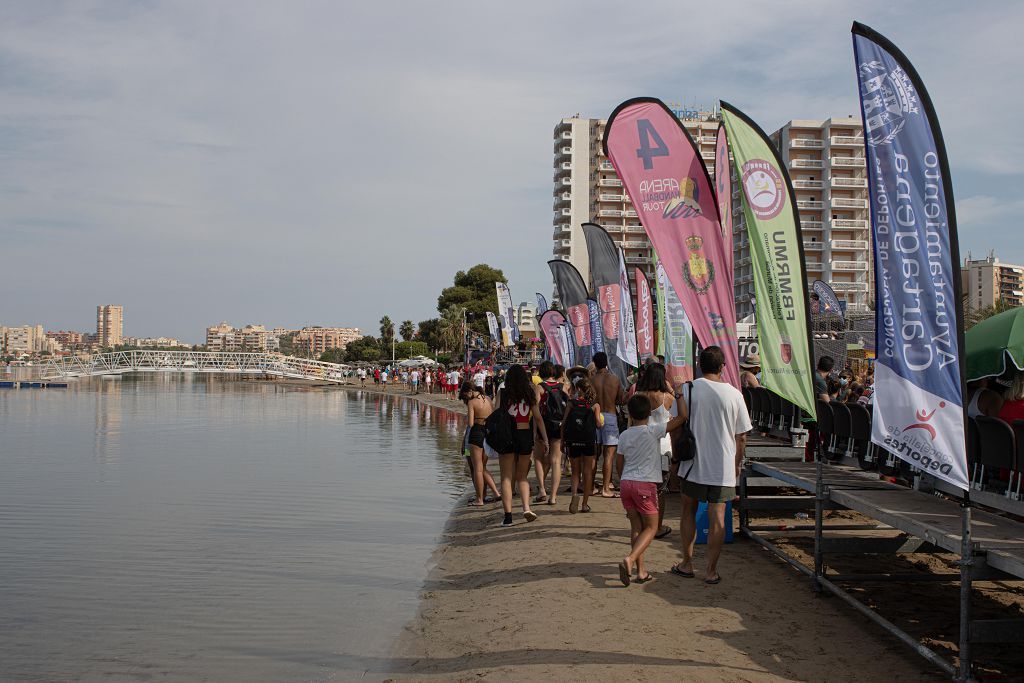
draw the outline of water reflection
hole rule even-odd
[[[429,558],[454,499],[465,489],[459,414],[406,399],[362,392],[292,390],[277,384],[210,376],[130,375],[121,380],[81,380],[65,390],[0,391],[0,577],[0,660],[4,679],[49,680],[113,677],[267,681],[350,677],[361,665],[346,654],[386,657],[393,638],[414,612]],[[273,654],[291,649],[313,654],[291,662]]]

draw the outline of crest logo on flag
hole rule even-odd
[[[703,249],[703,238],[698,235],[692,235],[685,240],[689,255],[689,260],[683,264],[683,275],[688,286],[699,294],[706,292],[714,281],[714,264],[706,258]]]
[[[781,174],[772,162],[761,159],[752,159],[743,164],[742,171],[742,182],[745,196],[751,209],[758,218],[764,220],[771,220],[780,214],[785,204],[785,198],[786,192]]]
[[[868,143],[873,146],[891,143],[906,124],[905,114],[919,114],[918,100],[914,87],[907,73],[900,66],[888,72],[881,61],[873,60],[859,64],[862,78],[862,91],[861,96]]]

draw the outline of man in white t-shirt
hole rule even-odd
[[[414,369],[409,376],[410,381],[414,394],[418,394],[419,388],[420,374],[418,370]]]
[[[722,580],[716,568],[725,536],[725,504],[735,497],[736,487],[746,443],[746,435],[752,427],[743,397],[739,390],[723,380],[721,375],[725,362],[723,351],[718,346],[709,346],[700,353],[699,364],[703,377],[692,383],[692,414],[689,419],[697,447],[697,456],[693,460],[680,462],[678,473],[681,479],[682,499],[681,529],[684,559],[672,569],[672,573],[689,578],[694,576],[692,562],[696,529],[696,515],[700,501],[708,504],[708,535],[707,564],[704,580],[706,584],[717,584]],[[682,401],[686,404],[688,395]]]
[[[486,373],[481,366],[473,376],[473,382],[476,387],[482,392],[484,391],[486,379]]]

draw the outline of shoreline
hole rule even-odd
[[[569,497],[563,494],[557,506],[535,505],[540,520],[528,525],[517,512],[515,527],[500,529],[501,504],[470,509],[468,489],[454,504],[432,554],[416,614],[395,641],[385,670],[372,672],[385,681],[565,680],[571,677],[597,681],[693,679],[731,681],[836,680],[945,680],[903,645],[840,603],[815,596],[806,579],[752,542],[738,537],[724,549],[721,564],[723,583],[713,587],[666,571],[681,557],[678,533],[679,497],[669,496],[666,520],[675,533],[652,544],[646,556],[655,580],[646,585],[621,586],[616,564],[628,551],[628,527],[618,499],[592,499],[592,514],[568,514]],[[436,394],[411,394],[403,390],[385,393],[465,414],[464,405]],[[333,385],[337,388],[386,394],[375,387]],[[703,565],[704,549],[698,545],[695,560],[698,572]]]

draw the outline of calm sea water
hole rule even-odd
[[[418,591],[453,501],[466,487],[457,414],[407,400],[364,393],[307,391],[221,378],[141,375],[120,380],[90,380],[63,390],[0,390],[0,680],[184,680],[235,681],[349,680],[387,667],[387,655],[402,626],[415,614]]]

